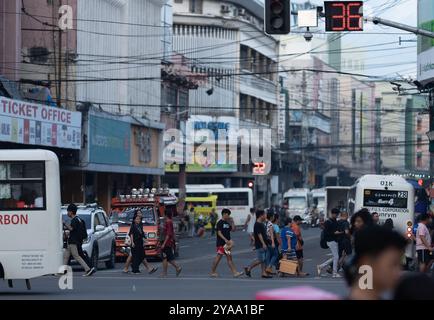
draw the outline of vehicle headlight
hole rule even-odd
[[[83,244],[86,244],[90,242],[91,240],[91,235],[90,235],[85,239],[83,240]]]
[[[155,232],[150,232],[147,234],[147,238],[150,239],[155,239],[157,236]]]

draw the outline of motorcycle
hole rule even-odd
[[[314,209],[305,214],[302,223],[302,227],[305,229],[312,227],[312,228],[319,227],[321,219],[321,216],[324,216],[323,212],[318,212],[316,211],[318,210]]]

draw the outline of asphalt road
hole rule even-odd
[[[302,231],[305,241],[305,271],[311,274],[304,278],[291,277],[267,279],[260,278],[260,269],[252,270],[252,278],[242,277],[235,280],[231,275],[224,258],[218,268],[219,278],[213,279],[208,276],[215,253],[215,237],[211,238],[208,233],[204,238],[188,238],[180,240],[180,256],[177,261],[183,268],[181,275],[177,278],[174,273],[174,269],[170,267],[168,278],[162,279],[158,277],[160,270],[152,276],[143,271],[140,275],[122,274],[123,263],[117,263],[115,269],[109,270],[104,269],[104,264],[100,265],[100,270],[91,277],[82,277],[83,271],[78,268],[74,268],[73,290],[60,290],[58,284],[59,278],[54,276],[48,276],[32,280],[32,291],[27,291],[24,281],[15,282],[12,289],[8,288],[6,282],[0,282],[0,299],[138,299],[151,299],[188,300],[204,299],[208,300],[254,299],[257,292],[263,290],[308,285],[341,295],[346,294],[346,287],[343,279],[332,278],[328,275],[323,275],[320,279],[316,275],[316,265],[331,257],[328,250],[324,250],[319,247],[319,229],[310,229]],[[248,238],[246,232],[238,231],[232,235],[236,246],[233,252],[234,262],[240,271],[254,259],[255,254],[249,246]],[[161,269],[161,263],[156,260],[151,262]]]

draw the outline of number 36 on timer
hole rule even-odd
[[[325,5],[325,9],[326,31],[363,31],[363,1],[327,1],[323,4]]]

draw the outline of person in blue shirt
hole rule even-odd
[[[284,227],[281,230],[281,250],[282,256],[286,259],[295,259],[296,257],[295,250],[297,243],[297,237],[291,227],[292,219],[287,217],[284,223]]]

